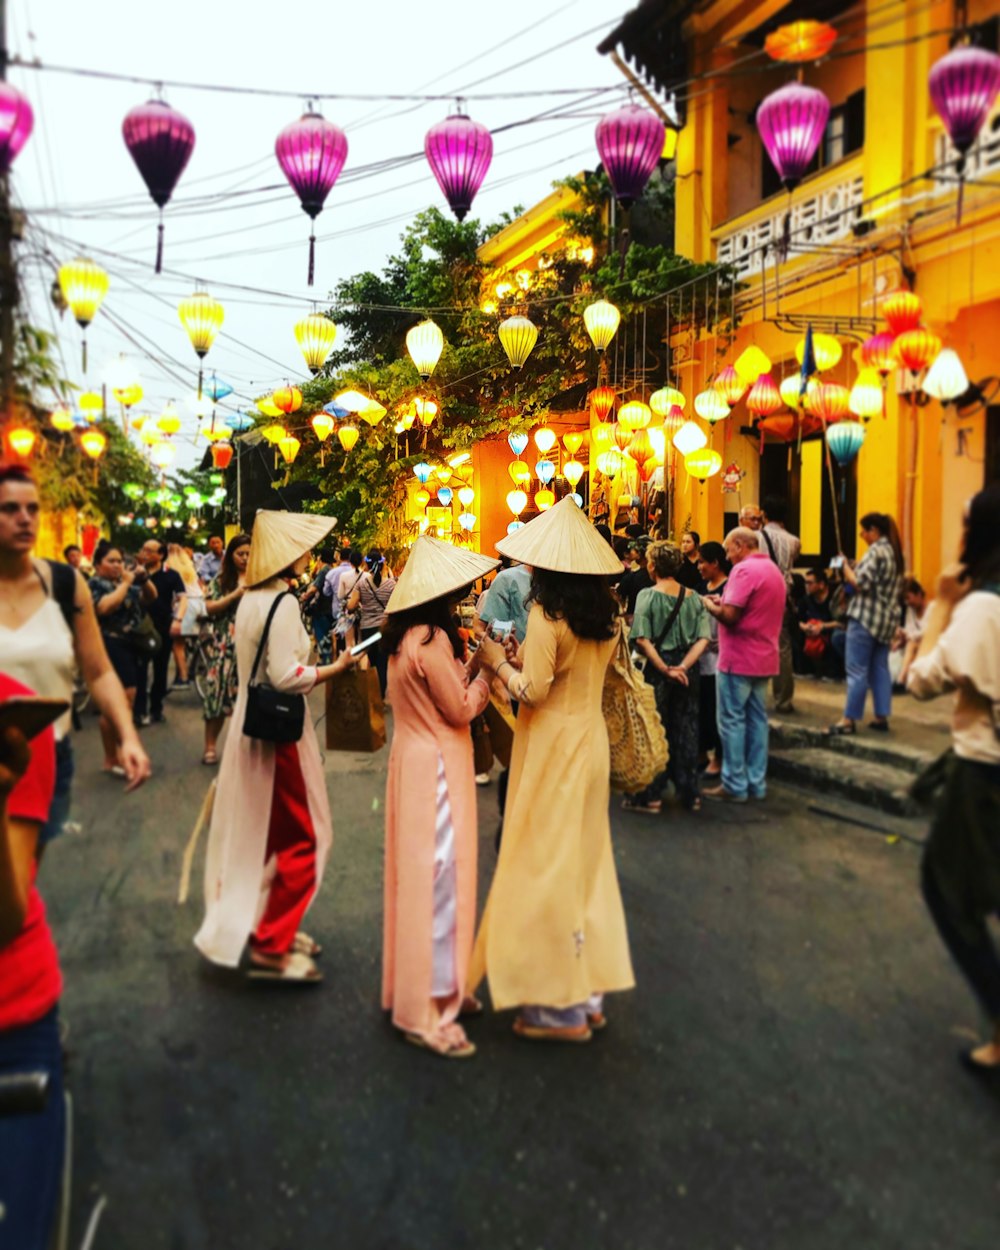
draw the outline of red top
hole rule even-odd
[[[13,941],[0,949],[0,1031],[23,1027],[41,1018],[58,1002],[62,985],[56,950],[46,918],[44,905],[34,883],[38,865],[32,864],[32,879],[24,925]],[[55,779],[54,737],[52,729],[48,728],[31,741],[31,760],[24,775],[15,786],[7,802],[7,817],[42,823],[47,819]],[[0,701],[15,695],[30,695],[32,691],[0,672]]]

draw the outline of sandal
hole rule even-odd
[[[852,720],[845,723],[838,723],[830,726],[823,731],[825,736],[848,736],[856,734],[856,725]]]
[[[292,951],[280,956],[268,956],[252,953],[250,966],[247,971],[247,976],[251,979],[300,984],[314,984],[322,981],[323,975],[311,958],[300,952]]]
[[[589,1022],[579,1026],[553,1027],[531,1025],[519,1015],[514,1021],[513,1030],[516,1035],[527,1040],[575,1043],[585,1043],[590,1041],[593,1036]]]
[[[484,1011],[483,1003],[473,995],[468,995],[463,999],[458,1013],[460,1017],[473,1017],[481,1015]]]
[[[404,1039],[414,1045],[446,1059],[466,1059],[475,1055],[476,1047],[460,1031],[456,1032],[447,1027],[439,1036],[433,1038],[410,1032],[404,1032]]]
[[[323,947],[303,931],[299,931],[293,940],[291,950],[314,959],[323,954]]]
[[[662,810],[662,802],[659,800],[653,800],[646,804],[641,804],[627,798],[622,801],[622,809],[626,811],[630,811],[648,814],[660,814]]]
[[[216,751],[212,750],[211,751],[207,751],[203,754],[201,762],[204,765],[213,766],[218,764],[218,756]]]
[[[592,1032],[600,1031],[606,1028],[608,1023],[607,1018],[602,1011],[594,1012],[587,1012],[587,1023]]]

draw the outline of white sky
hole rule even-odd
[[[349,134],[348,161],[317,222],[317,285],[306,286],[309,222],[277,166],[272,149],[277,132],[303,112],[305,91],[376,93],[467,92],[469,115],[493,128],[560,106],[587,115],[542,121],[495,136],[493,164],[471,212],[485,221],[518,203],[528,208],[550,192],[552,180],[597,164],[593,133],[598,115],[622,101],[623,78],[595,46],[631,5],[628,0],[557,0],[512,8],[479,0],[375,0],[347,5],[285,0],[283,4],[182,0],[157,5],[111,0],[36,2],[8,0],[10,53],[50,64],[120,72],[147,78],[303,91],[303,98],[260,98],[167,87],[164,97],[191,120],[197,135],[195,151],[166,212],[164,275],[154,276],[157,212],[120,136],[124,113],[153,94],[151,87],[11,67],[9,79],[27,94],[35,111],[35,131],[14,166],[14,193],[33,223],[69,241],[41,240],[55,263],[99,247],[121,256],[92,255],[112,276],[105,307],[151,344],[159,361],[144,358],[100,312],[89,330],[89,384],[98,384],[107,364],[124,350],[136,364],[146,393],[142,408],[156,416],[170,399],[180,408],[189,437],[196,421],[186,403],[195,393],[197,362],[175,308],[201,282],[227,309],[223,330],[205,361],[247,401],[253,395],[306,373],[291,325],[343,277],[365,269],[380,270],[410,217],[432,203],[448,209],[425,161],[352,182],[357,167],[422,150],[424,131],[451,110],[447,100],[421,104],[324,101],[319,109]],[[21,253],[31,319],[58,329],[68,376],[81,382],[79,331],[68,312],[60,323],[47,295],[55,270],[39,258],[37,234]],[[534,91],[545,88],[610,88],[601,98],[578,105],[568,96],[476,101],[476,93]],[[282,188],[197,208],[183,202],[197,195],[278,185]],[[224,281],[286,293],[285,299],[227,290]],[[197,458],[191,445],[179,448],[179,465]]]

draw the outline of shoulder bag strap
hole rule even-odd
[[[760,531],[766,543],[771,561],[778,565],[778,562],[774,546],[771,538],[765,527]]]
[[[669,633],[679,614],[683,602],[687,592],[687,588],[681,585],[679,594],[672,609],[669,614],[665,625],[655,645],[657,653],[661,652],[662,644]]]
[[[284,591],[275,598],[268,614],[255,657],[248,684],[253,685],[257,672],[268,637],[271,625],[280,603],[292,591]]]

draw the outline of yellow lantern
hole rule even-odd
[[[162,470],[166,470],[173,462],[176,454],[175,449],[172,445],[161,441],[150,449],[150,460],[156,467]]]
[[[378,401],[371,397],[367,397],[367,401],[364,407],[360,409],[358,415],[365,421],[372,426],[379,424],[387,413],[387,409]]]
[[[466,510],[473,504],[475,497],[475,492],[473,488],[469,486],[464,486],[457,492],[459,501]]]
[[[442,485],[446,485],[451,479],[453,475],[450,467],[446,466],[440,466],[433,470],[434,475]]]
[[[687,453],[684,458],[685,468],[690,475],[697,478],[702,482],[718,473],[722,464],[722,458],[719,452],[711,448],[706,447]]]
[[[416,419],[416,412],[415,405],[411,402],[400,414],[399,428],[396,433],[402,433],[412,428]]]
[[[266,396],[256,400],[256,406],[263,416],[273,418],[282,415],[281,411],[273,402],[271,396]]]
[[[576,460],[567,460],[563,466],[563,474],[568,482],[575,488],[583,476],[585,471],[584,465]]]
[[[141,431],[145,423],[149,418],[143,414],[132,415],[129,422],[130,428],[136,431]]]
[[[116,400],[124,407],[128,409],[142,400],[144,393],[143,388],[137,383],[131,383],[124,386],[116,386],[111,389]]]
[[[199,291],[181,302],[178,308],[179,318],[187,332],[192,345],[199,359],[203,359],[213,344],[224,319],[224,307],[204,291]]]
[[[82,393],[79,397],[77,405],[81,413],[86,416],[87,420],[92,422],[97,420],[103,411],[104,407],[104,400],[100,393],[92,391]]]
[[[584,433],[577,431],[572,431],[563,436],[563,444],[567,452],[570,456],[574,456],[579,451],[583,444],[584,438]]]
[[[70,410],[64,405],[59,405],[54,409],[50,415],[50,424],[57,430],[61,432],[67,432],[73,429],[75,424]]]
[[[325,442],[332,432],[336,424],[333,418],[328,414],[322,411],[315,414],[311,419],[311,425],[317,437],[321,443]]]
[[[279,441],[277,445],[286,463],[291,464],[295,459],[301,447],[301,443],[299,439],[292,435],[287,435]]]
[[[285,437],[287,432],[283,426],[276,423],[272,423],[261,430],[262,437],[268,442],[273,445],[277,445],[281,439]]]
[[[662,417],[669,416],[672,408],[676,407],[682,409],[686,406],[686,399],[682,392],[673,387],[667,386],[656,391],[650,396],[649,404],[653,412]]]
[[[591,441],[595,451],[599,453],[607,451],[612,447],[613,441],[613,426],[607,423],[601,423],[591,428]]]
[[[843,350],[841,344],[834,336],[822,333],[815,333],[812,338],[813,352],[817,372],[823,372],[835,367],[841,359]],[[805,337],[797,343],[795,350],[795,357],[800,366],[803,361],[805,350]]]
[[[337,334],[337,326],[326,316],[313,312],[297,322],[294,327],[295,336],[308,368],[313,375],[318,373],[326,361],[333,347]]]
[[[92,459],[96,461],[103,455],[107,445],[107,437],[98,429],[87,429],[81,435],[80,442],[82,450]]]
[[[175,409],[169,404],[163,412],[157,421],[156,425],[159,431],[166,435],[173,435],[179,432],[181,425],[181,421],[179,416]]]
[[[515,517],[520,515],[523,511],[527,504],[528,498],[525,492],[519,489],[515,489],[508,493],[506,497],[506,502],[509,509]]]
[[[618,448],[612,448],[599,454],[596,459],[596,466],[603,476],[614,479],[624,466],[624,458]]]
[[[768,372],[771,367],[771,362],[764,352],[755,345],[751,345],[738,357],[735,363],[735,369],[740,378],[749,386],[755,382],[761,374]]]
[[[414,500],[418,507],[425,508],[430,501],[431,495],[425,488],[419,488],[413,495]]]
[[[684,457],[705,447],[708,441],[707,437],[702,429],[692,421],[686,421],[672,438],[672,445],[680,455]]]
[[[600,300],[585,308],[583,315],[587,331],[597,351],[601,353],[605,350],[617,331],[620,321],[620,313],[616,306],[605,300]]]
[[[406,345],[410,356],[421,378],[426,381],[433,372],[442,354],[444,343],[443,335],[439,327],[432,320],[426,320],[410,329],[406,336]]]
[[[18,457],[25,459],[30,456],[37,437],[34,431],[28,427],[20,426],[9,430],[7,434],[7,441],[10,448]]]
[[[819,384],[815,378],[809,378],[804,396],[801,395],[801,378],[799,374],[790,374],[783,379],[779,387],[779,393],[786,406],[793,410],[798,409],[801,397],[803,407],[808,411],[810,410],[811,400]]]
[[[349,389],[339,393],[334,397],[333,402],[336,407],[341,408],[353,413],[360,413],[370,401],[368,396],[355,389]]]
[[[498,336],[514,371],[520,370],[533,349],[538,337],[537,327],[526,317],[518,315],[506,319],[498,328]]]
[[[546,426],[542,426],[537,429],[533,436],[536,447],[543,455],[551,451],[556,442],[556,433]]]
[[[653,458],[655,463],[661,464],[664,462],[666,447],[666,432],[663,426],[650,427],[646,432],[653,450]]]
[[[108,291],[109,281],[107,273],[88,258],[80,257],[60,267],[58,274],[59,285],[65,299],[83,333],[82,359],[84,374],[87,368],[86,329],[99,309]]]
[[[727,418],[730,414],[731,409],[721,394],[712,386],[695,396],[694,405],[696,413],[703,419],[714,425],[718,421]]]
[[[648,426],[652,419],[652,410],[642,401],[631,401],[619,407],[618,422],[622,427],[631,432],[635,432]]]
[[[290,415],[297,411],[302,405],[302,395],[300,390],[293,386],[287,386],[276,390],[272,393],[271,400],[278,410],[286,415]]]
[[[418,417],[425,428],[429,428],[438,412],[438,405],[434,400],[424,398],[419,396],[414,398],[413,404],[415,416]]]
[[[515,486],[519,486],[530,481],[531,477],[531,471],[528,464],[520,460],[514,460],[508,467],[508,473]]]
[[[152,418],[145,418],[139,432],[141,441],[148,446],[151,446],[162,441],[160,432]]]
[[[540,512],[547,510],[555,504],[555,494],[549,488],[543,488],[535,493],[534,500],[536,506]]]
[[[852,413],[866,420],[883,412],[884,398],[879,371],[871,367],[864,367],[859,371],[849,396],[849,408]]]
[[[342,447],[345,452],[350,452],[358,441],[359,435],[359,431],[355,425],[347,423],[340,426],[337,431],[337,435]]]

